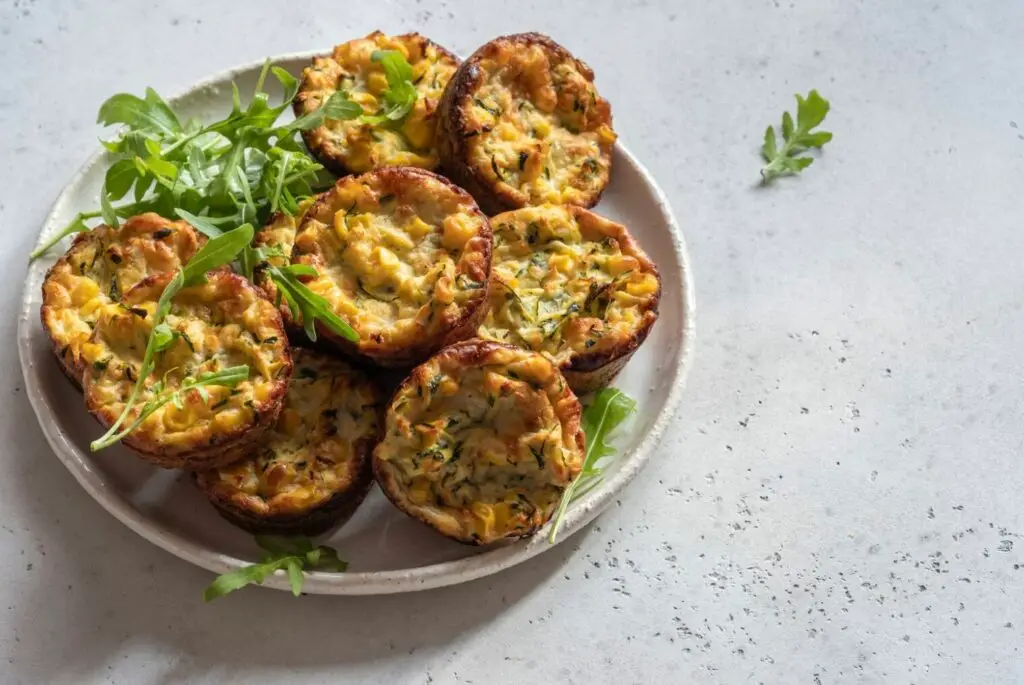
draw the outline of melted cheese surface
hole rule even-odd
[[[634,336],[645,322],[645,313],[654,307],[660,292],[660,283],[653,263],[628,236],[625,228],[584,209],[550,205],[512,211],[492,218],[494,241],[489,314],[477,333],[483,337],[541,352],[563,367],[579,355],[615,349]]]
[[[437,107],[442,94],[457,65],[457,60],[435,44],[416,33],[393,37],[375,31],[366,37],[337,45],[330,56],[314,58],[312,65],[304,70],[300,99],[303,113],[315,110],[335,91],[344,91],[370,115],[380,114],[386,104],[382,95],[388,86],[383,66],[371,60],[373,52],[379,50],[396,50],[404,55],[412,68],[418,99],[409,114],[398,127],[361,123],[356,120],[329,120],[309,136],[312,145],[328,156],[338,158],[350,172],[359,173],[384,166],[412,166],[433,170],[439,163],[434,141]]]
[[[394,474],[410,509],[440,522],[447,534],[484,544],[508,536],[527,534],[549,520],[564,490],[581,469],[583,455],[577,442],[579,405],[560,374],[546,358],[530,352],[494,345],[484,357],[464,365],[449,351],[465,345],[482,345],[478,340],[451,347],[415,370],[409,384],[400,388],[388,410],[385,436],[375,455]]]
[[[176,335],[170,347],[156,355],[154,372],[146,382],[128,419],[136,418],[147,401],[179,388],[185,379],[243,364],[249,365],[249,378],[233,388],[209,385],[207,400],[196,389],[186,392],[181,407],[169,402],[145,419],[129,437],[174,453],[185,453],[245,431],[259,423],[260,413],[276,409],[274,394],[280,383],[287,383],[291,368],[290,356],[280,317],[273,305],[242,277],[222,270],[207,273],[207,283],[181,290],[175,297],[165,322]],[[97,322],[92,338],[83,345],[83,357],[87,365],[85,388],[87,402],[108,426],[120,415],[138,376],[160,294],[173,275],[167,274],[145,282],[126,293],[120,303],[106,306]]]
[[[375,388],[365,376],[340,360],[298,348],[294,353],[294,374],[282,411],[275,425],[243,459],[228,466],[199,474],[204,491],[260,515],[302,514],[325,503],[333,496],[350,487],[377,440],[379,428],[380,399]]]
[[[426,336],[439,335],[459,319],[467,306],[476,306],[485,291],[489,262],[488,223],[470,196],[429,172],[403,169],[381,170],[360,176],[342,178],[310,211],[295,240],[293,262],[314,265],[319,275],[306,282],[308,287],[331,303],[335,313],[357,330],[362,348],[405,346]]]
[[[527,44],[507,39],[499,39],[489,44],[479,64],[481,78],[470,99],[462,105],[467,115],[469,161],[478,174],[511,195],[520,206],[547,203],[588,205],[608,183],[611,161],[611,146],[617,138],[611,127],[610,105],[598,94],[586,69],[570,57],[562,55],[541,44]]]
[[[190,259],[206,240],[184,221],[169,221],[152,212],[127,219],[116,229],[103,225],[78,236],[68,251],[51,269],[43,285],[43,322],[65,364],[78,372],[84,370],[81,352],[82,346],[88,339],[103,308],[111,303],[120,301],[122,295],[147,276],[173,271]]]

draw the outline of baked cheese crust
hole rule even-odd
[[[489,223],[470,196],[445,179],[425,170],[407,168],[384,168],[362,175],[343,178],[312,205],[295,239],[292,262],[313,266],[319,275],[306,278],[306,286],[329,301],[335,313],[358,332],[359,341],[351,344],[317,323],[319,333],[347,353],[382,366],[413,366],[443,346],[472,335],[485,313],[487,287],[491,258],[491,234]]]
[[[311,350],[295,349],[293,353],[294,372],[282,412],[274,425],[240,460],[221,468],[197,473],[196,480],[199,487],[225,517],[250,531],[313,535],[324,531],[355,510],[372,484],[371,453],[379,438],[383,409],[381,394],[367,376],[340,360]]]
[[[549,37],[530,33],[500,37],[479,48],[456,72],[442,102],[439,140],[442,164],[453,174],[452,179],[470,191],[489,214],[520,207],[548,203],[594,206],[609,181],[612,149],[615,140],[609,103],[598,95],[590,68]]]
[[[343,91],[363,108],[364,114],[376,115],[385,107],[383,93],[388,86],[384,69],[371,58],[375,51],[394,50],[402,53],[412,68],[413,81],[418,97],[410,113],[396,126],[362,123],[357,120],[329,120],[322,126],[305,133],[304,138],[311,152],[327,167],[338,174],[359,173],[386,166],[413,166],[433,170],[438,164],[435,136],[438,103],[448,82],[458,65],[458,60],[444,48],[415,33],[391,37],[377,31],[363,38],[337,45],[330,56],[315,57],[312,65],[303,71],[300,89],[294,106],[297,117],[314,111],[336,91]]]
[[[478,332],[480,337],[508,343],[544,354],[562,369],[574,390],[581,393],[593,390],[595,372],[628,356],[643,342],[657,318],[661,287],[657,269],[625,227],[583,208],[552,205],[520,209],[493,217],[494,245],[489,312]],[[599,384],[606,384],[612,379],[604,374]]]
[[[542,355],[489,341],[473,339],[448,347],[412,372],[396,392],[386,413],[385,436],[374,452],[374,474],[388,497],[401,509],[452,539],[479,545],[531,535],[550,519],[563,493],[581,469],[585,451],[584,436],[580,426],[581,406],[556,367]]]
[[[148,213],[126,219],[117,229],[104,225],[77,235],[68,251],[51,267],[43,283],[41,315],[42,323],[64,371],[79,386],[85,369],[81,354],[82,346],[89,338],[100,313],[107,304],[120,301],[124,293],[150,275],[173,271],[188,261],[206,240],[184,221],[170,221],[154,213]]]
[[[206,283],[181,290],[174,298],[165,322],[176,335],[170,347],[156,355],[154,372],[147,381],[128,420],[136,419],[146,402],[181,387],[183,380],[241,364],[249,365],[249,378],[231,389],[221,386],[209,386],[206,400],[198,390],[187,391],[180,407],[168,402],[142,422],[123,442],[144,458],[163,467],[192,469],[212,467],[238,458],[234,450],[261,437],[278,417],[291,375],[291,355],[279,313],[260,291],[245,279],[224,269],[208,273]],[[173,274],[149,276],[122,296],[121,302],[105,307],[88,342],[83,345],[82,355],[87,368],[83,381],[87,409],[105,426],[111,426],[122,411],[138,376],[159,298]]]

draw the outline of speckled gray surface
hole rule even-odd
[[[205,3],[52,3],[0,0],[0,158],[0,223],[8,240],[0,255],[10,286],[0,301],[0,333],[12,340],[24,258],[50,202],[95,144],[94,112],[106,94],[151,86],[173,93],[208,73],[270,54],[321,46],[371,30],[419,29],[463,54],[498,33],[534,29],[549,32],[591,63],[625,140],[664,185],[684,227],[694,261],[700,305],[697,359],[676,424],[650,465],[612,509],[567,545],[493,578],[417,595],[374,598],[302,598],[256,589],[207,606],[198,597],[209,576],[139,539],[88,498],[45,446],[23,393],[13,344],[0,353],[5,476],[0,481],[0,675],[2,683],[522,683],[1010,683],[1024,680],[1024,459],[1024,268],[1024,194],[1023,3],[989,2],[607,2],[306,3],[318,16],[288,16],[282,3]],[[812,86],[832,100],[835,140],[803,178],[757,189],[757,148],[763,127]]]

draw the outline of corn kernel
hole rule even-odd
[[[634,270],[639,268],[639,262],[632,256],[620,254],[616,254],[609,257],[606,263],[606,269],[612,276],[616,276],[627,270]]]
[[[350,92],[350,99],[363,106],[365,112],[372,113],[378,109],[378,99],[371,94],[366,92]]]
[[[653,276],[645,275],[640,281],[631,281],[626,286],[626,291],[631,294],[637,296],[644,296],[653,294],[657,288],[657,281]]]
[[[453,250],[464,247],[469,240],[477,234],[476,226],[468,217],[454,214],[445,218],[442,224],[443,228],[442,244],[446,249]]]
[[[494,525],[496,530],[501,531],[507,530],[511,512],[509,505],[505,503],[500,503],[493,506],[494,514]]]
[[[433,122],[424,119],[420,117],[410,117],[405,124],[402,130],[404,134],[412,146],[419,149],[429,148],[434,136],[434,127]]]
[[[255,401],[261,403],[266,401],[269,399],[272,392],[272,388],[271,384],[265,383],[259,383],[254,386],[253,391]]]
[[[410,500],[415,504],[421,505],[426,503],[429,498],[429,483],[425,479],[419,478],[412,483],[409,492]]]
[[[79,279],[74,289],[71,294],[72,303],[76,306],[81,306],[96,297],[99,293],[98,285],[92,279]]]
[[[297,411],[290,409],[285,409],[281,414],[278,421],[278,427],[280,431],[286,434],[293,434],[297,433],[302,424],[302,417]]]
[[[575,261],[571,255],[565,254],[558,254],[552,256],[549,260],[549,264],[551,268],[566,274],[571,273],[575,267]]]
[[[104,354],[104,346],[100,344],[87,342],[81,345],[81,354],[85,361],[91,364],[92,363],[99,360]]]
[[[597,130],[598,140],[602,143],[610,145],[616,141],[617,135],[609,126],[602,124]]]
[[[480,502],[473,502],[470,506],[471,511],[477,519],[477,530],[484,537],[488,537],[494,528],[495,518],[494,513],[491,506]]]
[[[420,217],[415,216],[405,225],[404,229],[413,239],[418,240],[430,233],[434,230],[432,226],[423,221]]]
[[[245,423],[247,419],[243,414],[241,409],[236,408],[219,410],[214,416],[213,422],[216,430],[221,431],[228,431]]]
[[[515,140],[518,137],[519,133],[513,124],[509,122],[503,122],[495,128],[495,131],[502,140],[509,141]]]

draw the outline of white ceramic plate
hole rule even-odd
[[[109,512],[140,535],[177,556],[216,573],[225,573],[257,560],[259,552],[251,537],[223,520],[180,472],[151,467],[119,445],[93,455],[87,444],[103,431],[84,409],[80,394],[59,371],[39,321],[42,282],[59,249],[28,267],[17,341],[28,395],[49,444],[81,485]],[[693,284],[683,238],[661,189],[621,142],[614,149],[613,179],[596,211],[628,226],[659,267],[663,281],[660,316],[649,337],[614,383],[638,401],[638,413],[616,439],[622,453],[600,486],[570,508],[559,536],[560,543],[593,519],[637,473],[654,451],[679,399],[692,354],[694,331]],[[485,551],[451,542],[396,510],[376,488],[351,520],[327,539],[351,565],[348,573],[309,573],[304,591],[328,594],[370,594],[404,592],[460,583],[500,571],[551,548],[545,530],[529,540]],[[251,93],[261,64],[256,63],[214,75],[171,101],[177,112],[207,120],[220,118],[231,109],[231,80],[237,81],[242,93]],[[40,234],[47,237],[64,226],[77,212],[98,207],[98,193],[109,161],[102,150],[89,159],[58,197]],[[304,53],[278,57],[273,62],[297,75],[315,53]],[[288,579],[279,573],[264,584],[279,589],[288,588]]]

